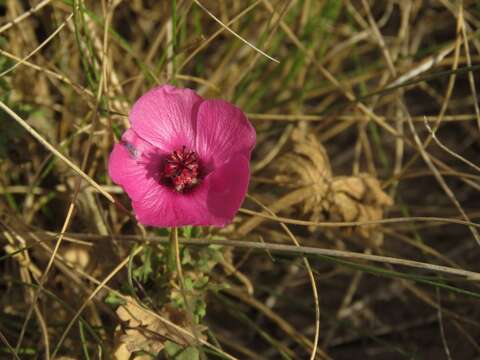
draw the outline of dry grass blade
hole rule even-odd
[[[283,20],[280,20],[280,25],[287,35],[294,43],[315,66],[322,75],[340,91],[342,92],[347,99],[355,104],[360,110],[392,135],[396,136],[398,135],[395,129],[386,123],[366,106],[356,99],[355,95],[347,89],[321,64],[312,56],[294,33]],[[263,0],[266,7],[276,19],[279,15],[275,12],[274,8],[268,0]]]
[[[362,0],[362,4],[367,14],[368,20],[372,27],[374,33],[376,37],[383,54],[388,66],[389,70],[393,76],[396,76],[396,70],[391,56],[387,48],[384,40],[382,36],[374,19],[369,6],[366,0]]]
[[[257,0],[234,17],[220,29],[214,33],[207,39],[187,57],[179,67],[178,71],[181,71],[197,54],[205,48],[217,37],[226,29],[229,29],[230,26],[254,9],[256,8],[261,0]]]
[[[31,304],[29,308],[25,317],[15,349],[15,352],[18,353],[24,338],[28,323],[36,306],[39,297],[42,291],[44,285],[47,279],[47,277],[52,266],[59,249],[62,242],[63,237],[70,223],[75,208],[75,204],[71,203],[69,207],[65,221],[61,232],[59,236],[52,254],[46,267],[39,281],[39,285],[34,294],[32,300]]]
[[[334,222],[309,221],[305,220],[300,220],[283,217],[274,217],[267,214],[258,212],[243,208],[241,208],[240,212],[253,216],[263,217],[262,218],[285,223],[290,224],[305,226],[334,227],[342,227],[363,226],[374,225],[389,224],[415,222],[434,222],[455,224],[464,225],[469,227],[480,228],[480,224],[475,223],[470,221],[450,218],[417,216],[418,217],[411,217],[391,218],[367,221],[356,221]]]
[[[425,161],[432,172],[434,176],[446,194],[458,210],[466,222],[471,222],[468,216],[457,199],[455,195],[445,181],[442,175],[438,171],[436,167],[431,160],[429,155],[425,150],[423,145],[415,129],[413,122],[409,120],[408,124],[416,142],[423,160]],[[480,245],[480,236],[476,227],[472,226],[468,226],[478,244]]]
[[[445,333],[444,320],[443,322],[442,308],[440,302],[440,291],[437,287],[436,291],[437,297],[437,301],[439,305],[438,308],[438,313],[439,325],[442,341],[442,342],[444,346],[445,353],[448,360],[452,360],[450,349],[448,345]]]
[[[314,339],[312,345],[312,351],[310,357],[311,360],[315,359],[317,354],[318,349],[318,345],[320,333],[320,306],[319,302],[318,291],[315,278],[310,264],[307,258],[303,259],[308,274],[312,289],[315,307],[315,332]],[[281,226],[288,235],[297,248],[301,246],[295,236],[285,224],[280,223]],[[249,196],[249,198],[259,205],[272,216],[275,216],[275,213],[252,196]],[[324,359],[327,357],[325,353],[321,350],[321,355]]]
[[[272,57],[266,53],[259,49],[254,45],[243,38],[241,36],[231,29],[213,14],[198,0],[193,0],[196,4],[218,23],[229,32],[247,45],[270,60],[277,63],[281,63],[278,60]]]
[[[268,114],[248,113],[248,118],[251,120],[257,120],[277,122],[320,122],[329,120],[331,116],[295,114]],[[476,115],[472,114],[460,114],[456,115],[445,115],[442,122],[468,122],[476,119]],[[342,115],[335,118],[337,121],[356,122],[361,123],[366,122],[371,118],[366,116],[352,115]],[[436,122],[438,118],[437,116],[427,116],[419,116],[411,117],[412,121],[417,122]],[[408,117],[404,116],[393,116],[391,117],[380,117],[385,121],[391,122],[406,121]]]
[[[424,73],[431,69],[433,67],[438,64],[456,48],[456,42],[447,46],[434,56],[427,58],[414,68],[410,70],[388,85],[386,88],[395,88],[404,84]]]
[[[0,34],[7,30],[13,26],[19,24],[19,23],[38,11],[50,3],[53,0],[44,0],[39,3],[33,7],[16,18],[7,23],[1,27],[0,28]]]
[[[464,163],[469,166],[476,171],[480,173],[480,167],[476,165],[472,162],[450,149],[446,146],[437,138],[435,130],[431,128],[431,127],[426,120],[425,122],[425,126],[429,132],[432,138],[438,146],[451,155]]]
[[[83,303],[77,311],[66,327],[59,339],[55,348],[51,355],[51,359],[54,360],[58,351],[59,351],[66,337],[79,317],[90,302],[119,271],[129,262],[130,255],[121,262],[103,279],[94,290]],[[141,246],[132,252],[132,256],[136,255],[142,251],[143,247]]]
[[[90,97],[93,97],[93,93],[89,90],[79,85],[74,83],[66,76],[37,65],[26,60],[18,57],[0,48],[0,54],[13,60],[14,60],[20,64],[30,67],[38,71],[43,72],[71,86],[78,91],[87,95]]]
[[[359,260],[364,260],[389,264],[405,266],[414,268],[424,270],[463,277],[467,280],[478,282],[480,279],[480,273],[461,269],[457,269],[450,267],[432,264],[411,260],[362,253],[329,249],[314,248],[305,246],[300,247],[288,245],[275,244],[240,241],[218,240],[219,244],[244,248],[249,248],[261,250],[267,250],[274,252],[307,255],[311,255],[328,256],[340,258],[345,258]],[[185,241],[182,243],[189,243],[193,245],[196,243],[202,244],[202,241],[197,240],[189,242]]]
[[[46,140],[32,127],[12,110],[0,100],[0,107],[7,113],[15,120],[28,132],[44,146],[54,155],[66,163],[73,170],[88,183],[101,193],[106,198],[111,202],[115,204],[115,199],[107,192],[97,183],[89,176],[70,160],[60,152]]]
[[[462,21],[461,32],[462,30],[463,42],[465,51],[465,55],[467,60],[467,64],[470,68],[472,65],[470,51],[469,38],[467,34],[467,28],[466,24]],[[477,92],[474,75],[471,71],[468,74],[468,78],[470,85],[471,92],[474,99],[478,99]],[[478,101],[473,101],[476,117],[478,130],[480,131],[480,107]],[[464,7],[462,3],[460,6],[460,12],[462,13],[461,17],[463,18]]]
[[[74,14],[72,12],[65,20],[55,31],[51,34],[37,47],[26,56],[12,66],[1,73],[0,74],[0,78],[2,78],[22,64],[38,52],[52,40],[67,24],[72,18]]]
[[[8,341],[4,334],[0,331],[0,339],[7,348],[8,350],[12,355],[15,359],[20,360],[20,358],[15,350]]]

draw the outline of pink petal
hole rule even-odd
[[[255,143],[256,137],[255,130],[241,110],[229,103],[222,100],[205,100],[200,105],[198,109],[196,149],[200,157],[210,169],[220,166],[232,156],[237,153],[242,153],[248,160]]]
[[[185,145],[188,149],[194,147],[196,120],[196,114],[198,106],[203,99],[191,89],[179,89],[169,85],[164,85],[152,89],[139,98],[133,106],[129,116],[132,127],[138,135],[153,145],[168,153]]]
[[[115,144],[109,158],[108,169],[109,175],[114,182],[122,187],[132,200],[141,198],[154,187],[158,187],[158,179],[156,179],[156,169],[160,169],[163,155],[157,149],[141,138],[130,128],[123,134],[121,143]]]
[[[135,200],[132,204],[138,221],[145,225],[164,227],[176,227],[188,225],[205,226],[211,225],[218,226],[224,226],[231,221],[238,210],[245,196],[248,187],[249,175],[249,160],[241,154],[236,154],[226,163],[209,174],[198,186],[188,193],[178,193],[164,186],[155,187],[140,199]]]
[[[165,186],[161,185],[148,192],[140,199],[132,201],[132,206],[137,219],[140,223],[147,226],[166,227],[170,227],[181,226],[180,221],[183,215],[181,210],[177,209],[177,200],[179,200],[182,195],[177,193]]]
[[[250,177],[249,162],[249,158],[239,153],[238,153],[222,166],[216,169],[207,179],[209,187],[207,199],[207,205],[211,218],[211,224],[218,226],[224,226],[233,220],[245,197],[248,187]]]

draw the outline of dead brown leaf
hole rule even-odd
[[[121,322],[121,326],[117,327],[116,336],[118,345],[115,352],[115,359],[122,360],[130,359],[135,352],[143,351],[151,354],[156,355],[164,349],[165,341],[169,340],[180,345],[186,346],[191,345],[191,340],[172,326],[163,321],[158,317],[154,316],[151,312],[140,305],[132,298],[128,296],[126,304],[119,306],[116,312]],[[163,318],[177,325],[190,331],[192,326],[188,324],[186,315],[184,311],[176,309],[169,305],[165,305],[158,315]],[[198,326],[198,333],[204,330],[202,326]],[[143,359],[142,355],[134,358],[137,359]],[[144,359],[150,358],[149,356]]]
[[[293,152],[287,153],[278,160],[277,167],[279,174],[279,178],[287,178],[294,179],[294,185],[309,189],[309,195],[302,198],[296,196],[296,201],[289,204],[291,206],[303,202],[303,212],[308,215],[312,221],[318,222],[331,220],[340,222],[367,221],[374,221],[382,219],[384,209],[393,204],[392,200],[382,189],[379,180],[368,174],[361,174],[353,176],[334,176],[330,164],[326,150],[313,133],[308,132],[304,129],[296,129],[292,134],[292,139],[294,143]],[[363,225],[340,230],[345,234],[358,236],[367,246],[381,246],[383,241],[383,234],[378,231],[378,225]],[[326,234],[333,235],[335,231],[328,230]],[[313,225],[310,230],[317,229]]]
[[[333,203],[329,211],[331,220],[336,221],[354,222],[355,221],[374,221],[383,219],[383,212],[384,208],[392,205],[393,201],[381,188],[379,181],[369,174],[360,174],[356,176],[344,177],[335,177],[332,182]],[[343,230],[348,234],[354,233],[360,237],[370,246],[381,246],[383,242],[383,234],[378,231],[377,225],[364,225]]]

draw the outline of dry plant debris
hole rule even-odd
[[[311,220],[315,222],[331,221],[336,222],[374,222],[382,219],[384,210],[393,205],[393,200],[382,190],[380,182],[373,176],[369,174],[360,174],[352,176],[335,176],[332,171],[327,152],[323,145],[318,141],[315,134],[308,133],[304,130],[297,129],[292,133],[293,150],[280,158],[277,164],[278,173],[277,180],[288,179],[296,179],[295,185],[304,188],[303,193],[307,194],[303,199],[303,213],[310,216]],[[357,226],[343,230],[347,236],[355,234],[368,246],[379,247],[383,242],[382,232],[378,230],[378,226],[374,225]],[[335,237],[336,232],[328,231],[329,236]],[[311,226],[311,231],[315,230],[316,226]]]
[[[165,342],[170,341],[182,346],[186,347],[195,343],[176,328],[161,319],[165,319],[182,328],[188,330],[189,326],[185,312],[165,305],[158,314],[158,316],[153,316],[152,311],[144,308],[131,297],[126,297],[126,303],[121,305],[117,308],[116,313],[120,321],[120,325],[116,330],[116,335],[118,346],[115,352],[115,358],[119,360],[130,359],[133,354],[146,351],[147,355],[141,355],[135,359],[148,359],[152,356],[148,354],[159,354],[165,347]],[[204,327],[198,326],[198,333],[204,330]],[[203,335],[201,339],[205,339]]]

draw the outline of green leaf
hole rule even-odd
[[[193,228],[192,226],[186,226],[181,229],[183,234],[183,237],[185,237],[185,239],[190,240],[192,236]]]
[[[142,264],[132,272],[133,276],[133,277],[137,279],[143,283],[145,283],[148,281],[149,277],[153,272],[152,259],[152,248],[148,247],[146,247],[143,252],[141,256]]]
[[[182,252],[182,262],[181,260],[182,265],[192,264],[193,266],[194,262],[193,259],[189,250],[187,249],[189,248],[184,248]]]
[[[109,292],[107,296],[104,301],[106,304],[114,306],[124,305],[126,302],[121,298],[116,295],[117,294],[113,292]]]
[[[170,341],[165,341],[165,350],[169,359],[180,360],[196,360],[200,358],[200,354],[197,348],[190,346],[185,348],[175,343]]]

